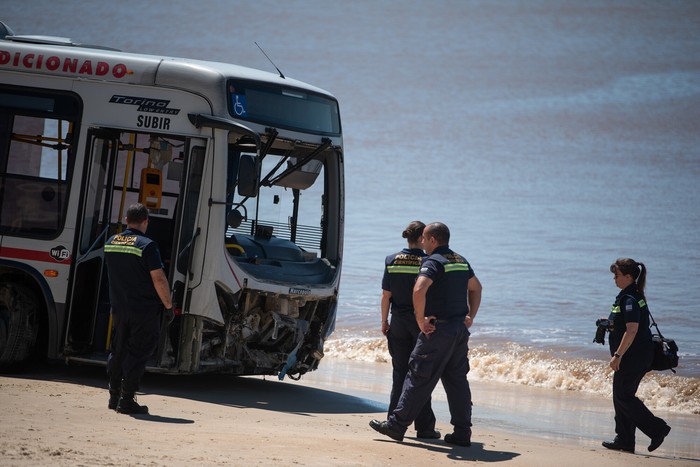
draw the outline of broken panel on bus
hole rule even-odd
[[[278,140],[273,133],[267,137],[261,156],[252,151],[245,139],[229,142],[228,158],[227,197],[225,247],[228,256],[242,272],[240,276],[245,283],[242,290],[234,292],[222,284],[217,284],[217,294],[225,323],[224,333],[204,324],[204,332],[212,336],[202,348],[202,360],[230,362],[235,372],[247,374],[274,374],[293,377],[315,369],[323,355],[323,342],[334,325],[337,296],[334,287],[338,274],[338,242],[330,239],[338,222],[338,154],[327,140],[318,145]]]

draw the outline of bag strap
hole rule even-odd
[[[660,338],[664,339],[664,337],[661,333],[656,322],[655,321],[649,310],[648,310],[651,321],[650,328],[653,326],[656,328],[657,334],[658,334]]]
[[[657,324],[654,319],[649,309],[648,305],[647,304],[647,309],[651,322],[649,326],[651,328],[652,326],[656,328],[657,333],[662,340],[664,337],[660,331]],[[636,297],[633,296],[629,294],[625,294],[624,296],[629,297],[633,300],[637,301],[636,300]]]

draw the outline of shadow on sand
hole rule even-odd
[[[265,379],[211,374],[189,375],[167,375],[147,373],[141,381],[141,393],[159,395],[233,407],[252,408],[303,415],[312,414],[377,413],[386,410],[386,405],[374,401],[337,392],[319,389],[290,382],[278,381],[276,377],[269,377]],[[59,364],[41,364],[26,369],[21,373],[15,373],[10,376],[21,379],[53,381],[106,389],[107,385],[107,376],[103,367],[91,366],[66,366]],[[151,415],[138,416],[139,419],[157,421],[168,423],[189,423],[185,420]]]
[[[449,459],[455,461],[501,462],[511,460],[521,455],[520,453],[501,451],[491,451],[484,448],[484,443],[473,442],[470,447],[463,447],[450,445],[441,440],[421,441],[412,441],[405,438],[401,445],[421,449],[445,455]],[[383,438],[375,438],[377,441],[394,443],[394,441]]]

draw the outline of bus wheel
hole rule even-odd
[[[36,341],[39,325],[39,303],[29,287],[18,283],[6,282],[0,284],[0,369],[7,369],[12,368],[26,360],[32,355]]]

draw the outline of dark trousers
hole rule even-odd
[[[135,311],[112,311],[114,331],[107,366],[107,370],[110,381],[110,388],[121,387],[124,393],[136,393],[141,378],[145,370],[147,362],[152,355],[158,344],[160,329],[160,307],[154,309]]]
[[[428,400],[438,381],[441,380],[447,397],[455,438],[461,440],[469,440],[471,436],[471,393],[467,378],[469,364],[467,355],[469,332],[461,319],[450,323],[438,323],[434,332],[429,335],[420,334],[409,361],[409,372],[404,382],[401,396],[396,409],[390,414],[388,421],[391,428],[404,434],[409,425],[414,421]]]
[[[620,444],[633,447],[635,443],[635,431],[638,427],[644,434],[651,438],[663,433],[667,423],[662,419],[655,416],[636,395],[637,390],[642,379],[649,369],[651,362],[651,355],[641,357],[626,354],[621,363],[620,370],[614,373],[613,380],[613,403],[615,411],[615,430]]]
[[[389,352],[392,358],[392,378],[393,382],[391,392],[388,414],[392,413],[397,406],[401,395],[404,382],[409,371],[409,361],[411,354],[415,347],[420,330],[412,313],[392,314],[391,324],[387,336]],[[415,419],[415,429],[419,432],[429,432],[435,429],[436,419],[431,406],[430,395]]]

